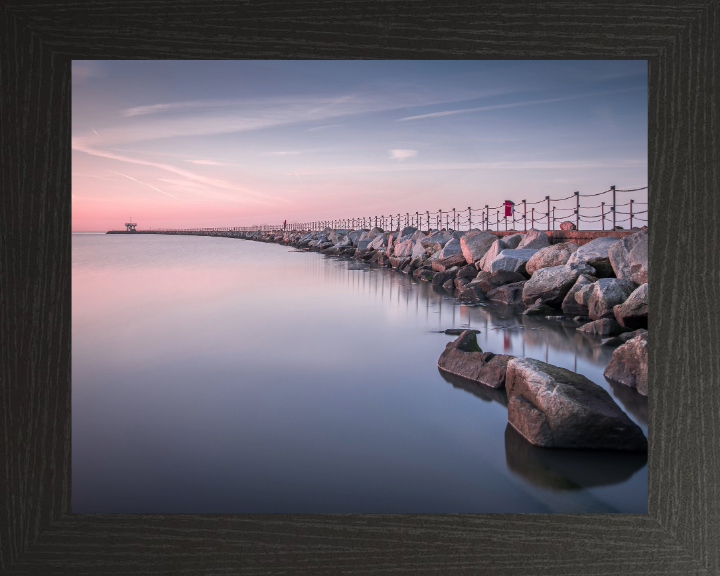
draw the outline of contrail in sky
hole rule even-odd
[[[99,135],[92,127],[91,129],[98,137]]]
[[[179,198],[173,195],[163,191],[149,184],[142,182],[131,177],[123,174],[112,171],[107,171],[109,172],[117,174],[125,177],[134,181],[152,188],[157,191],[174,198],[179,199]]]
[[[297,174],[297,172],[295,172],[296,177],[298,177],[298,178],[301,182],[301,183],[305,184],[304,183]]]

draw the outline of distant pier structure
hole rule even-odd
[[[128,222],[125,223],[127,233],[128,232],[136,232],[136,228],[137,224],[132,222],[132,217],[130,217]]]

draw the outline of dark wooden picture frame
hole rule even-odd
[[[378,572],[552,575],[597,574],[720,574],[720,355],[716,351],[720,333],[713,313],[720,258],[717,210],[720,175],[720,16],[717,1],[561,2],[512,3],[336,2],[180,1],[53,3],[10,1],[0,5],[0,216],[2,357],[0,366],[0,572],[4,574],[366,574]],[[451,514],[216,515],[70,514],[71,440],[70,64],[72,59],[137,59],[178,59],[359,58],[370,59],[641,59],[649,65],[649,120],[650,254],[651,266],[649,514]]]

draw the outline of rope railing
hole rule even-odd
[[[507,201],[499,205],[474,208],[410,212],[304,222],[294,222],[283,225],[260,225],[240,227],[169,229],[156,229],[157,232],[167,232],[196,234],[224,232],[271,231],[319,231],[326,228],[337,229],[350,229],[379,227],[385,230],[396,230],[410,225],[424,230],[439,229],[459,230],[464,229],[497,230],[515,230],[518,224],[525,231],[536,226],[542,226],[554,231],[559,221],[573,221],[576,230],[580,230],[580,223],[602,223],[602,230],[608,222],[611,230],[617,228],[617,224],[629,221],[631,229],[634,220],[648,222],[637,215],[647,213],[647,209],[640,211],[632,210],[635,205],[647,206],[647,202],[637,202],[633,200],[620,204],[616,200],[616,192],[626,193],[647,190],[648,186],[632,189],[617,189],[613,185],[607,190],[593,194],[581,194],[577,191],[566,197],[553,199],[549,196],[534,202],[523,200],[518,203]],[[612,201],[593,206],[581,206],[581,198],[595,197],[612,193]],[[569,207],[554,204],[575,199],[575,204]],[[630,206],[629,211],[617,210],[626,206]],[[622,220],[618,219],[619,215],[630,216]],[[600,208],[600,213],[587,213]]]

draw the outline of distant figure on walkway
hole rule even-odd
[[[285,219],[283,225],[283,230],[286,230],[286,226],[287,222]]]

